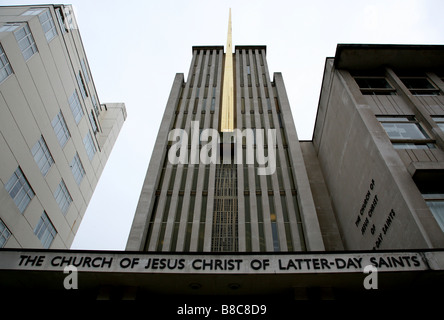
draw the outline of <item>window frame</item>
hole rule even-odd
[[[64,181],[62,179],[54,193],[54,197],[63,215],[66,216],[70,206],[73,201],[72,197],[69,192]]]
[[[77,125],[78,125],[83,117],[84,113],[82,105],[80,101],[80,99],[76,89],[75,88],[73,94],[69,97],[68,101],[72,114]]]
[[[429,193],[422,193],[423,197],[431,212],[433,216],[443,232],[444,232],[444,209],[442,213],[442,216],[440,216],[440,213],[435,210],[433,210],[430,204],[430,203],[434,202],[435,203],[442,203],[443,209],[444,207],[444,194],[442,193],[433,193],[435,194]]]
[[[67,33],[69,29],[67,27],[65,23],[65,18],[63,12],[62,7],[54,7],[59,27],[63,35]]]
[[[398,76],[401,81],[406,87],[410,92],[412,95],[419,96],[434,96],[441,95],[440,89],[426,76],[422,76]],[[412,87],[410,88],[408,84],[404,81],[408,81],[409,80],[424,80],[431,85],[431,88],[417,87]]]
[[[81,93],[82,98],[85,99],[88,97],[89,97],[87,87],[85,83],[84,78],[81,71],[79,70],[76,76],[77,82],[78,85]]]
[[[444,131],[444,115],[440,115],[436,116],[432,116],[432,118],[441,130]]]
[[[86,173],[80,158],[77,152],[76,152],[70,164],[71,170],[77,185],[80,185]]]
[[[45,211],[44,210],[39,220],[34,229],[34,234],[38,237],[42,244],[42,245],[45,249],[49,249],[55,238],[57,234],[57,231],[50,219]]]
[[[97,149],[94,142],[93,137],[90,132],[89,129],[83,140],[86,152],[90,161],[92,161],[94,157],[97,152]]]
[[[360,90],[363,95],[396,95],[397,93],[395,88],[389,80],[384,76],[375,76],[357,75],[353,77]],[[362,79],[369,79],[371,80],[384,79],[386,82],[390,87],[389,88],[377,87],[373,87],[367,88],[361,87],[358,81],[356,80],[360,80]]]
[[[35,193],[32,188],[29,182],[24,174],[22,170],[19,165],[11,176],[7,183],[5,184],[5,188],[13,200],[20,212],[23,214],[27,207],[34,197]],[[14,196],[10,193],[14,192]],[[20,195],[20,198],[17,196]]]
[[[36,44],[35,40],[29,27],[28,23],[24,22],[23,22],[19,28],[19,29],[14,31],[14,36],[16,40],[23,57],[26,62],[30,59],[39,51]],[[26,41],[30,44],[25,47],[27,48],[21,48],[23,47],[19,44],[26,39],[29,41]],[[17,35],[22,29],[26,32],[25,33],[24,37],[18,39],[18,35]],[[24,54],[31,48],[32,54],[28,56],[28,53]]]
[[[34,145],[31,150],[33,157],[43,176],[46,176],[50,169],[54,163],[54,159],[44,138],[42,134],[39,139]]]
[[[93,130],[93,133],[95,134],[100,131],[99,130],[98,124],[95,117],[94,112],[95,111],[91,110],[90,111],[88,114],[90,123]]]
[[[64,147],[71,137],[70,132],[67,126],[66,121],[61,110],[60,110],[58,114],[55,116],[51,122],[54,132],[62,149],[64,148]]]
[[[6,22],[8,23],[4,23],[0,28],[0,32],[10,32],[14,31],[22,25],[22,23],[16,22]]]
[[[12,234],[11,232],[4,222],[0,218],[0,248],[4,248],[5,246]]]
[[[92,102],[94,111],[96,116],[99,117],[100,112],[98,99],[97,99],[96,95],[92,94],[91,97]]]
[[[85,83],[88,84],[91,80],[88,73],[88,68],[86,64],[85,58],[81,58],[80,61],[82,71],[85,79]]]
[[[38,8],[33,7],[22,13],[21,16],[28,16],[39,15],[45,11],[49,9],[42,7],[36,7]]]
[[[7,79],[10,75],[14,73],[14,72],[7,56],[4,50],[2,45],[0,43],[0,83],[1,83]]]
[[[429,133],[427,132],[416,118],[415,116],[409,115],[376,115],[376,118],[380,123],[393,145],[395,149],[434,149],[436,141],[432,139]],[[392,138],[388,132],[384,124],[407,124],[414,125],[425,138]],[[417,145],[425,146],[424,148],[420,147],[418,148],[413,146],[419,146]],[[411,148],[406,146],[412,146]],[[401,146],[404,145],[404,147]]]
[[[54,19],[53,19],[51,11],[47,9],[42,12],[38,14],[39,20],[46,39],[48,43],[54,39],[58,34],[57,29],[55,25]],[[48,23],[50,27],[49,29],[45,31],[45,29],[44,25],[47,25]],[[42,17],[43,17],[46,16],[47,18],[46,20],[42,21]]]

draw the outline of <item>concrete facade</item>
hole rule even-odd
[[[443,149],[443,132],[433,117],[444,116],[443,82],[439,75],[443,66],[444,46],[338,45],[336,56],[326,61],[317,117],[312,142],[306,142],[314,147],[325,182],[344,246],[346,250],[428,248],[438,248],[444,246],[444,232],[439,226],[427,203],[428,195],[432,194],[439,206],[443,198],[442,179],[444,154]],[[415,137],[408,137],[408,128],[422,133]],[[383,84],[378,89],[375,80]],[[399,124],[403,121],[409,124]]]
[[[69,248],[73,240],[102,171],[126,117],[126,109],[124,103],[100,103],[71,6],[57,5],[0,7],[0,42],[3,52],[2,61],[8,65],[10,72],[0,83],[0,215],[2,227],[2,246],[8,248]],[[20,182],[14,184],[15,191],[8,188],[16,172],[21,172],[30,190],[28,204],[18,203],[24,189]],[[20,40],[24,30],[28,27],[27,39]],[[28,51],[22,52],[27,45]]]
[[[234,55],[235,125],[239,130],[252,129],[264,129],[267,136],[269,128],[276,131],[276,170],[270,175],[257,175],[258,163],[246,163],[248,148],[245,141],[230,147],[242,154],[243,161],[235,163],[231,168],[237,186],[230,189],[237,192],[234,198],[220,201],[233,201],[232,209],[234,236],[223,240],[232,245],[227,251],[252,252],[321,250],[325,249],[301,149],[298,140],[282,75],[276,72],[271,80],[268,70],[265,46],[236,46]],[[199,121],[199,130],[212,129],[219,131],[224,53],[221,47],[193,47],[193,56],[186,83],[182,74],[176,75],[149,166],[127,245],[127,250],[205,252],[214,251],[214,234],[220,223],[215,221],[218,201],[217,183],[218,164],[193,163],[192,158],[187,164],[172,164],[168,159],[168,151],[173,143],[167,138],[171,129],[184,129],[189,138],[198,132],[193,132],[192,121]],[[194,147],[191,142],[187,142],[191,154]],[[202,142],[197,150],[202,153]],[[256,145],[253,151],[257,152]]]

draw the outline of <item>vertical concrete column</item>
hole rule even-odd
[[[292,167],[292,173],[296,186],[298,197],[298,201],[303,227],[305,243],[308,251],[321,251],[325,250],[321,232],[312,195],[299,141],[294,124],[289,102],[285,87],[281,73],[274,73],[274,81],[276,86],[277,94],[283,116],[284,126],[286,130],[288,141],[288,150]]]
[[[127,243],[126,250],[142,251],[145,244],[149,223],[151,216],[155,198],[156,187],[158,183],[162,169],[163,162],[166,155],[166,147],[170,125],[174,118],[175,107],[179,98],[184,78],[184,74],[176,74],[171,91],[159,130],[150,162],[145,179],[143,184],[141,193]]]

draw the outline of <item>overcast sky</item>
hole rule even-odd
[[[122,129],[84,217],[72,247],[78,249],[124,250],[143,182],[168,96],[176,73],[184,73],[186,78],[191,61],[193,45],[225,45],[229,8],[232,7],[233,45],[266,45],[269,70],[271,77],[274,72],[282,72],[298,134],[300,140],[311,140],[323,73],[325,58],[334,56],[337,43],[430,44],[444,44],[444,0],[382,0],[362,1],[358,0],[262,1],[210,1],[128,0],[124,1],[70,0],[73,6],[90,67],[101,103],[110,102],[125,102],[128,117]],[[48,3],[49,1],[0,1],[1,5]]]

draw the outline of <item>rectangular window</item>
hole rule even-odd
[[[71,196],[68,191],[66,186],[63,180],[62,179],[55,193],[54,194],[55,199],[59,206],[59,207],[64,215],[66,214],[71,203],[73,201]]]
[[[20,15],[26,16],[33,15],[37,15],[44,11],[46,9],[44,8],[31,8],[29,9],[25,12]]]
[[[423,196],[428,206],[441,229],[444,233],[444,194],[423,194]]]
[[[45,176],[54,162],[53,158],[43,137],[42,135],[41,137],[33,147],[31,151],[36,162],[43,176]]]
[[[84,80],[82,75],[80,70],[76,76],[78,85],[81,92],[81,94],[84,99],[88,96]]]
[[[84,113],[83,112],[78,95],[76,90],[74,90],[74,92],[69,99],[69,104],[75,120],[76,122],[76,124],[78,124],[82,118]]]
[[[94,110],[97,117],[98,117],[100,112],[99,109],[99,105],[97,99],[95,95],[92,95],[91,97]]]
[[[358,85],[360,89],[362,94],[367,95],[395,95],[396,91],[391,85],[385,77],[379,76],[374,76],[370,77],[364,76],[355,76],[354,78]]]
[[[70,164],[71,169],[74,177],[79,186],[85,174],[85,171],[80,159],[78,153],[76,153],[73,159]]]
[[[0,44],[0,83],[4,80],[11,74],[12,74],[12,69],[8,59],[4,51],[2,46]]]
[[[23,173],[19,166],[4,187],[7,188],[6,189],[14,201],[21,213],[23,213],[29,203],[34,196],[35,195]]]
[[[63,10],[59,7],[60,8],[55,8],[55,10],[56,14],[60,29],[61,29],[63,34],[65,34],[69,31],[68,30],[66,26],[64,21],[64,17],[62,11]]]
[[[96,148],[94,144],[92,136],[90,132],[88,132],[83,141],[85,146],[86,151],[90,160],[92,160],[96,152]]]
[[[210,112],[214,112],[215,110],[215,97],[212,97],[210,109]]]
[[[435,147],[436,146],[432,143],[427,144],[417,143],[404,143],[395,142],[394,141],[393,146],[395,149],[434,149]]]
[[[417,123],[382,123],[384,128],[391,139],[406,139],[421,140],[426,138],[425,134]]]
[[[11,235],[11,233],[2,220],[0,218],[0,248],[3,248]]]
[[[439,95],[440,93],[439,89],[434,86],[429,80],[427,77],[423,76],[417,76],[415,77],[400,77],[401,80],[413,95]]]
[[[98,132],[99,130],[98,131],[98,127],[94,114],[95,113],[91,110],[89,114],[89,117],[90,123],[92,127],[94,133]]]
[[[216,166],[213,210],[213,220],[211,244],[211,251],[216,252],[234,252],[238,251],[238,211],[237,192],[238,188],[237,177],[237,165],[233,164],[219,164]]]
[[[273,195],[269,195],[270,214],[270,218],[272,231],[273,247],[275,252],[276,252],[280,251],[280,247],[278,230],[277,223],[277,219],[275,211],[274,201],[274,197]]]
[[[437,124],[442,131],[444,131],[444,116],[434,116],[432,117],[433,119]]]
[[[89,83],[90,82],[89,73],[88,75],[86,64],[84,58],[82,58],[80,62],[81,62],[81,66],[83,73],[85,77],[86,83]]]
[[[0,32],[9,32],[14,31],[18,28],[19,28],[21,24],[19,23],[7,23],[0,27]]]
[[[60,146],[63,148],[70,137],[70,133],[67,127],[65,120],[61,111],[54,117],[52,121],[52,125],[55,133],[59,142]]]
[[[57,233],[55,228],[49,219],[45,211],[43,213],[39,221],[34,230],[34,234],[40,239],[42,244],[45,249],[48,249],[51,245]]]
[[[54,22],[52,18],[51,11],[47,10],[39,16],[39,19],[46,37],[47,41],[50,42],[57,34],[57,33]]]
[[[25,23],[22,28],[14,32],[15,37],[17,41],[22,53],[25,60],[26,61],[38,51],[33,37],[30,31],[29,26]]]
[[[392,142],[395,148],[402,149],[435,148],[434,144],[434,140],[430,139],[430,138],[425,131],[413,116],[404,116],[400,117],[388,116],[389,117],[379,116],[377,118],[385,130]]]

